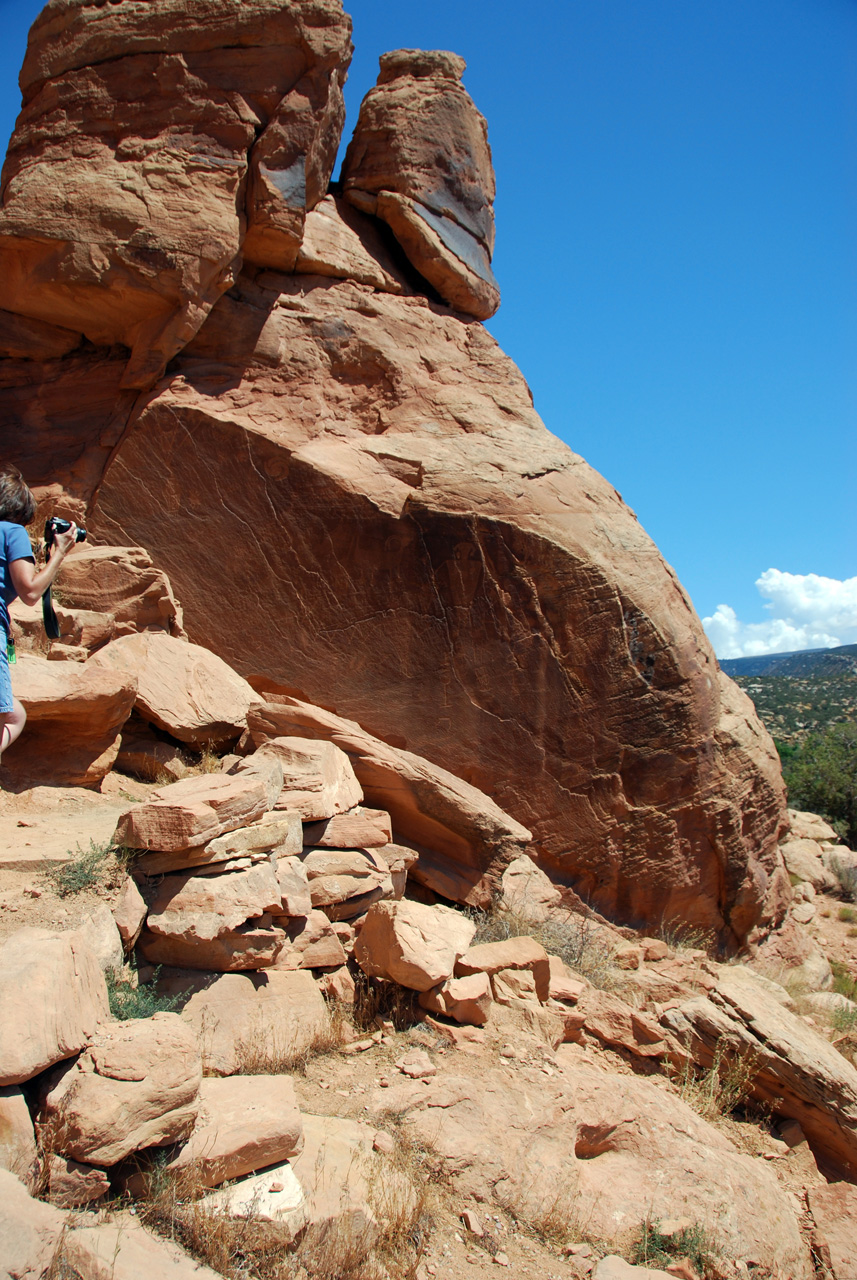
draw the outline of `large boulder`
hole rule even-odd
[[[255,1075],[204,1079],[201,1086],[198,1117],[192,1133],[179,1150],[157,1163],[158,1177],[163,1170],[176,1175],[188,1171],[197,1185],[212,1187],[296,1156],[303,1148],[303,1127],[292,1080],[288,1076]],[[127,1189],[136,1194],[145,1189],[147,1178],[144,1172],[126,1180]]]
[[[106,1024],[85,1052],[74,1062],[58,1069],[44,1084],[40,1120],[41,1135],[54,1151],[87,1163],[113,1165],[140,1148],[166,1145],[187,1137],[195,1123],[202,1072],[197,1038],[176,1013],[155,1013],[152,1018]]]
[[[24,1082],[56,1063],[73,1056],[90,1041],[100,1021],[109,1017],[108,991],[99,961],[78,933],[55,933],[35,927],[20,929],[0,946],[0,1056],[0,1088]]]
[[[355,131],[347,151],[342,173],[344,194],[353,205],[386,221],[413,265],[452,307],[483,320],[499,308],[500,291],[490,266],[494,242],[493,204],[495,184],[486,124],[461,83],[465,60],[450,52],[401,49],[381,56],[378,83],[364,98]]]
[[[354,956],[366,975],[391,980],[414,991],[426,991],[451,977],[457,960],[465,953],[475,932],[475,924],[460,912],[444,907],[403,900],[398,902],[378,902],[370,908],[355,945]]]
[[[236,740],[246,727],[247,714],[256,697],[251,687],[218,657],[206,649],[158,632],[147,632],[118,638],[98,651],[89,662],[88,667],[125,674],[138,682],[134,708],[147,721],[193,747],[223,747]]]
[[[136,678],[132,673],[102,670],[74,662],[50,662],[31,654],[22,653],[11,670],[13,692],[25,707],[28,719],[26,731],[17,742],[3,754],[3,764],[12,781],[96,787],[110,770],[119,752],[121,730],[131,712],[136,694]]]
[[[662,1014],[661,1023],[682,1042],[701,1066],[709,1069],[717,1056],[741,1061],[747,1067],[749,1094],[777,1114],[798,1121],[807,1137],[821,1169],[828,1176],[857,1180],[857,1069],[820,1034],[789,1009],[753,971],[740,965],[721,968],[709,996],[695,996]]]
[[[0,264],[6,309],[83,334],[97,345],[132,348],[123,380],[129,388],[150,385],[173,354],[197,331],[214,302],[232,283],[242,257],[286,269],[293,266],[307,211],[325,196],[344,115],[341,88],[350,58],[350,25],[338,0],[306,0],[285,6],[278,0],[226,0],[213,8],[202,0],[167,0],[156,8],[126,0],[106,6],[52,2],[34,22],[20,80],[24,101],[3,172],[3,203],[0,212]]]
[[[92,518],[102,537],[147,545],[180,593],[190,633],[265,690],[301,688],[301,701],[330,707],[386,744],[405,749],[481,790],[534,837],[536,858],[604,913],[629,922],[689,921],[733,946],[776,910],[783,872],[776,846],[785,798],[776,751],[747,698],[720,673],[699,621],[671,571],[612,487],[542,427],[521,376],[484,330],[406,297],[366,293],[350,282],[260,277],[239,286],[175,363],[173,379],[139,409],[103,478]],[[257,513],[239,535],[233,515],[208,501],[213,476],[242,494],[242,510]],[[169,456],[179,505],[166,507],[146,479],[157,456]],[[468,839],[446,839],[444,862],[474,868]],[[375,793],[361,777],[367,803],[385,808],[401,826],[391,796]],[[235,628],[233,610],[211,610],[211,598],[236,600],[243,626]],[[296,734],[278,718],[262,735]],[[239,599],[237,583],[253,580],[258,590]],[[234,392],[198,378],[236,379]],[[442,837],[445,815],[424,826]],[[410,786],[401,803],[417,809]]]

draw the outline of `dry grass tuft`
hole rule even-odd
[[[339,1002],[333,1001],[328,1004],[324,1021],[316,1029],[311,1040],[297,1048],[291,1038],[279,1034],[275,1028],[261,1022],[253,1026],[250,1032],[236,1043],[237,1075],[269,1075],[297,1073],[305,1074],[309,1060],[336,1052],[344,1044],[345,1009]]]
[[[554,912],[546,921],[538,921],[518,912],[505,909],[498,903],[486,912],[472,911],[470,915],[477,927],[473,944],[506,940],[513,937],[528,936],[539,942],[548,953],[559,957],[571,969],[600,989],[613,989],[619,980],[614,960],[615,949],[610,940],[596,924],[585,916],[568,911]]]
[[[331,1221],[308,1229],[290,1242],[277,1226],[252,1215],[236,1219],[203,1203],[208,1190],[193,1169],[185,1169],[179,1176],[156,1166],[150,1173],[148,1195],[137,1203],[137,1212],[144,1225],[183,1246],[195,1258],[230,1280],[410,1280],[421,1260],[434,1225],[435,1182],[427,1173],[422,1150],[400,1139],[392,1155],[384,1158],[372,1153],[363,1172],[368,1189],[368,1204],[376,1224],[349,1210],[343,1199],[343,1212]]]
[[[706,1070],[700,1070],[688,1059],[679,1078],[676,1082],[682,1099],[705,1120],[712,1121],[731,1114],[744,1104],[749,1098],[757,1066],[756,1057],[751,1054],[741,1057],[734,1056],[728,1061],[722,1045],[717,1043],[711,1065]]]
[[[424,1015],[418,1004],[418,994],[392,982],[369,977],[358,971],[355,980],[356,984],[353,1011],[354,1024],[359,1029],[369,1031],[379,1029],[384,1022],[392,1023],[397,1031],[407,1030],[422,1021]]]

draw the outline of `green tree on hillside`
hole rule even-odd
[[[851,721],[832,725],[823,731],[809,736],[798,752],[782,760],[784,779],[788,788],[789,802],[792,807],[818,813],[831,823],[851,848],[857,848],[857,724]]]

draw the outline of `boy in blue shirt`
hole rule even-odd
[[[35,605],[54,580],[65,557],[75,544],[77,528],[73,523],[67,532],[55,534],[55,545],[49,563],[40,571],[36,571],[34,553],[25,526],[34,519],[36,508],[35,500],[16,467],[3,465],[0,469],[0,629],[0,754],[20,736],[26,721],[26,712],[21,703],[13,696],[9,668],[9,657],[13,651],[10,642],[11,625],[8,606],[17,596],[28,605]]]

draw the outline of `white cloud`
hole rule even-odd
[[[719,604],[713,615],[703,619],[703,625],[719,658],[734,658],[815,648],[824,648],[857,642],[857,577],[841,581],[814,574],[796,575],[770,567],[754,583],[765,600],[765,609],[772,616],[762,623],[742,623],[729,605]]]

